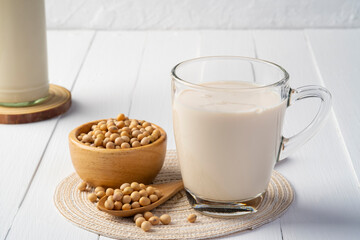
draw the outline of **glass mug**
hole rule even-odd
[[[180,164],[182,177],[190,204],[197,210],[205,214],[213,216],[236,216],[256,212],[266,192],[276,162],[285,158],[312,137],[322,124],[329,112],[331,105],[331,95],[327,90],[319,86],[306,86],[295,89],[289,88],[289,76],[285,69],[278,65],[264,60],[234,56],[217,56],[215,57],[204,57],[188,60],[178,64],[172,69],[172,102],[174,131],[178,157]],[[311,97],[320,98],[321,102],[319,110],[313,121],[301,132],[290,138],[282,137],[283,122],[286,108],[298,100]]]

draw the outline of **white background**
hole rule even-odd
[[[49,29],[92,29],[115,30],[182,29],[233,29],[256,28],[314,28],[333,27],[337,28],[360,27],[360,0],[355,0],[46,0],[47,25]]]

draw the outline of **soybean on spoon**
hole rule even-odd
[[[144,212],[149,211],[157,207],[168,200],[169,199],[177,193],[184,188],[183,182],[180,180],[181,181],[177,181],[168,183],[152,185],[148,185],[154,187],[161,191],[163,195],[159,200],[147,206],[142,207],[128,210],[112,210],[106,209],[104,205],[106,200],[107,200],[107,196],[102,197],[99,201],[97,205],[98,209],[112,215],[122,217],[127,217],[135,215],[135,214]]]

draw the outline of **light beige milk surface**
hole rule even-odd
[[[283,120],[287,102],[282,101],[279,94],[272,90],[235,92],[230,90],[218,91],[208,91],[204,92],[187,88],[175,96],[173,104],[173,115],[176,144],[184,183],[186,188],[199,197],[209,200],[226,201],[232,201],[250,199],[265,191],[268,185],[274,165],[277,159],[281,141]],[[202,84],[206,86],[224,88],[255,87],[253,83],[237,82],[215,82]]]
[[[46,53],[45,19],[44,4],[43,0],[0,0],[0,102],[25,102],[35,100],[43,97],[48,94],[47,51]]]

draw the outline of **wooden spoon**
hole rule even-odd
[[[163,196],[157,201],[147,206],[142,207],[134,209],[126,210],[109,210],[105,208],[104,204],[107,199],[107,196],[102,197],[99,201],[97,205],[97,208],[102,211],[106,212],[112,215],[122,217],[127,217],[135,215],[135,214],[144,212],[149,211],[157,207],[166,201],[173,196],[178,192],[184,188],[184,187],[182,180],[178,181],[167,183],[162,184],[150,185],[156,188],[162,192]]]

